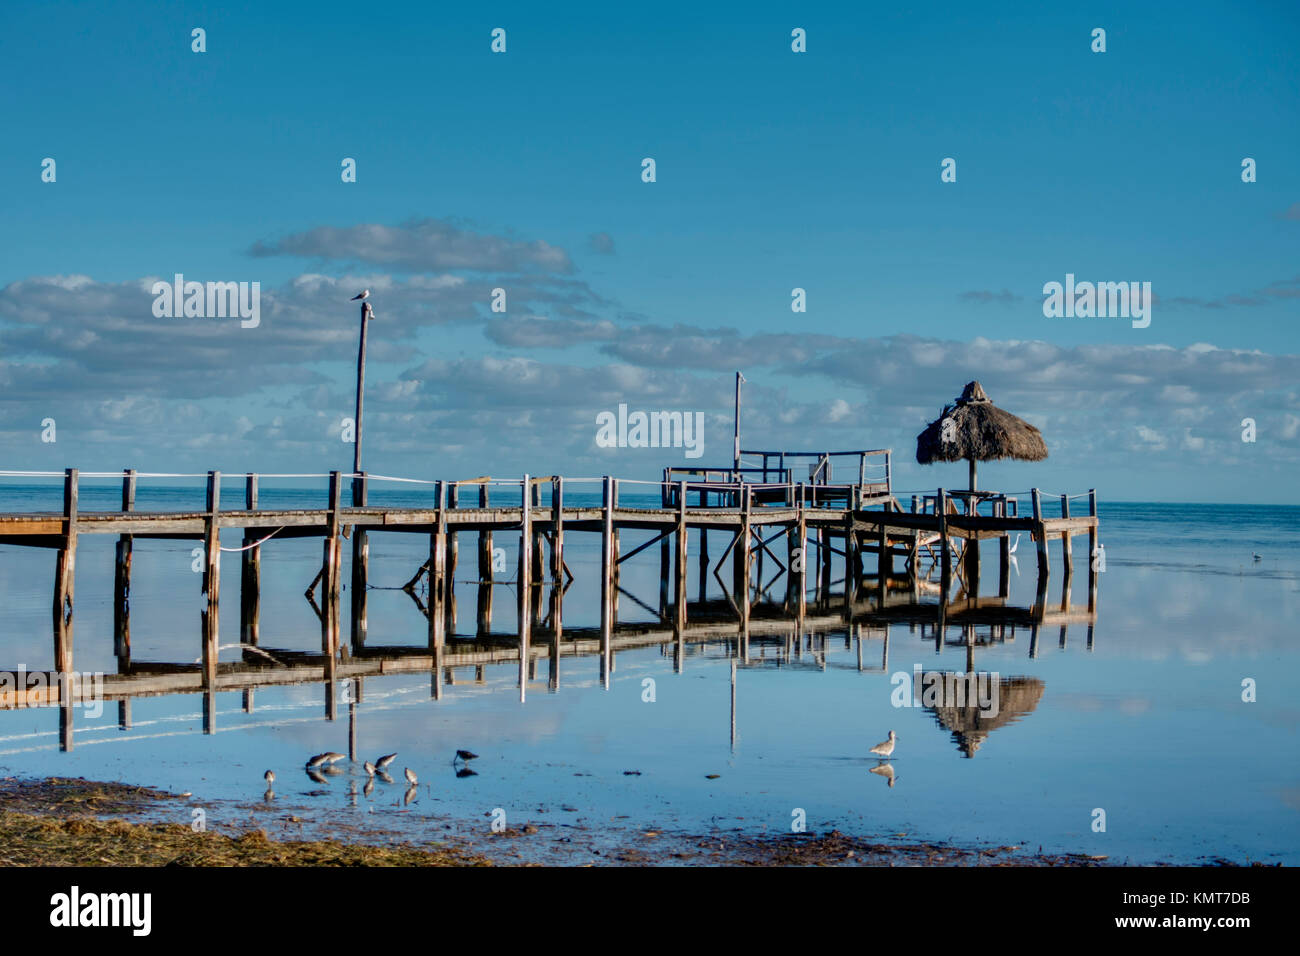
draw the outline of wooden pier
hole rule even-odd
[[[666,469],[663,482],[523,476],[517,480],[428,481],[332,472],[321,508],[260,508],[258,474],[234,476],[244,487],[233,508],[221,492],[232,477],[209,471],[205,505],[200,511],[143,511],[136,507],[139,482],[153,476],[121,472],[121,509],[91,512],[79,507],[80,474],[74,468],[64,472],[62,512],[0,513],[0,544],[56,550],[53,590],[53,673],[73,674],[77,543],[82,535],[115,535],[113,640],[119,680],[147,677],[157,685],[211,692],[239,687],[234,676],[278,656],[264,648],[259,628],[261,551],[283,539],[309,537],[322,541],[320,572],[306,592],[321,621],[321,658],[308,664],[327,683],[370,671],[366,627],[370,537],[382,533],[428,535],[428,558],[406,585],[427,621],[427,649],[395,656],[432,673],[432,693],[438,697],[450,667],[447,644],[456,622],[455,581],[459,534],[476,534],[479,593],[476,636],[491,639],[494,543],[513,535],[517,553],[518,628],[508,647],[478,652],[483,664],[506,656],[519,662],[521,697],[538,656],[558,655],[560,645],[599,654],[601,681],[608,688],[616,651],[631,639],[619,624],[620,566],[660,544],[658,627],[642,635],[648,643],[682,643],[696,626],[747,636],[768,627],[792,627],[797,637],[818,613],[850,626],[894,622],[930,624],[941,641],[945,628],[979,621],[981,610],[1027,626],[1096,619],[1097,562],[1087,560],[1087,608],[1077,612],[1069,608],[1073,536],[1088,535],[1088,555],[1096,555],[1098,526],[1096,492],[1086,494],[1086,513],[1073,515],[1069,497],[1058,496],[1060,516],[1045,515],[1043,494],[1031,490],[1024,515],[1018,497],[994,492],[937,491],[911,496],[907,507],[894,495],[889,450],[844,453],[741,452],[763,460],[759,469]],[[202,542],[201,666],[160,676],[131,659],[130,605],[133,540],[186,539]],[[598,535],[601,573],[599,627],[567,633],[562,620],[563,593],[573,579],[564,558],[566,533]],[[240,663],[218,664],[222,552],[239,553]],[[1036,542],[1037,600],[1021,611],[1006,608],[1013,533]],[[371,485],[398,480],[428,496],[428,506],[394,507],[371,503]],[[979,598],[979,542],[992,538],[999,546],[997,598]],[[1062,541],[1064,595],[1059,610],[1047,608],[1050,540]],[[351,539],[349,642],[341,641],[342,551]],[[774,585],[784,577],[780,622],[767,621]],[[687,601],[691,557],[698,561],[698,602]],[[848,457],[850,481],[832,481],[832,463]],[[722,591],[722,602],[706,600],[710,575]],[[710,532],[724,542],[716,561],[709,552]],[[698,555],[688,555],[689,532],[699,536]],[[344,481],[351,482],[350,505],[343,504]],[[843,574],[831,580],[836,556]],[[794,469],[807,463],[807,481]],[[768,580],[764,562],[777,570]]]

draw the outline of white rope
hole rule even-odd
[[[436,481],[420,479],[414,479],[381,475],[369,474],[365,476],[368,480],[372,479],[377,480],[431,485],[437,483]]]
[[[227,547],[221,547],[219,551],[233,553],[237,553],[249,550],[260,545],[274,536],[285,528],[282,526],[263,538],[253,543],[246,546],[237,548]]]

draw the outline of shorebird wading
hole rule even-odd
[[[364,761],[363,767],[369,777],[373,778],[376,773],[377,769],[375,765],[368,761]]]
[[[884,758],[890,757],[894,751],[896,742],[896,735],[894,730],[890,730],[888,740],[870,748],[870,752]]]
[[[404,773],[406,779],[413,788],[418,782],[416,774],[408,768],[405,768]]]
[[[375,765],[378,770],[384,770],[390,765],[397,755],[396,753],[390,753],[380,757],[375,761]]]
[[[276,776],[273,770],[267,770],[264,775],[264,778],[268,786],[273,785],[275,781]]]

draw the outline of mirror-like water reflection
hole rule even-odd
[[[686,628],[675,627],[652,548],[624,564],[608,669],[600,652],[598,559],[594,543],[575,534],[565,550],[573,576],[565,589],[534,588],[528,654],[520,659],[515,589],[468,580],[465,542],[441,660],[433,666],[425,595],[400,590],[427,555],[427,543],[372,535],[366,640],[327,662],[321,654],[321,620],[302,592],[320,565],[319,542],[286,541],[264,552],[259,645],[241,646],[238,615],[222,615],[219,690],[205,695],[198,680],[200,593],[187,542],[135,542],[130,676],[119,677],[112,645],[112,575],[82,573],[78,583],[77,667],[104,673],[104,708],[14,708],[0,711],[0,765],[7,773],[119,779],[196,793],[236,817],[247,802],[268,800],[265,770],[277,772],[269,803],[332,821],[345,814],[382,814],[385,827],[418,839],[435,827],[483,827],[484,815],[503,807],[514,824],[557,819],[580,826],[788,832],[793,809],[806,811],[809,829],[1033,846],[1144,861],[1195,861],[1206,856],[1300,863],[1300,795],[1295,688],[1300,669],[1293,637],[1300,563],[1296,542],[1279,532],[1300,509],[1102,505],[1108,564],[1095,612],[1057,576],[1041,596],[1032,572],[1011,578],[1007,597],[971,599],[956,586],[947,603],[924,581],[881,589],[871,581],[847,601],[838,564],[821,590],[809,586],[803,620],[793,618],[785,582],[770,564],[744,629],[718,580],[692,578]],[[4,667],[50,668],[48,568],[23,551],[0,547],[0,601],[5,608]],[[82,543],[79,565],[112,567],[111,542]],[[367,774],[361,763],[397,751],[388,779]],[[306,758],[328,750],[345,759],[307,775]],[[898,743],[886,761],[869,751],[892,731]],[[1096,808],[1106,812],[1106,832],[1092,830]],[[1258,688],[1255,702],[1242,701],[1247,679]],[[454,759],[458,748],[480,755],[468,763]],[[625,554],[642,540],[628,532]]]

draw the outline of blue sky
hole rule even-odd
[[[705,411],[710,462],[728,460],[731,373],[748,375],[746,438],[757,444],[896,448],[902,488],[961,484],[963,469],[909,466],[916,434],[969,379],[1042,428],[1053,457],[1039,465],[989,465],[994,484],[1101,490],[1115,498],[1289,500],[1300,460],[1300,8],[1284,3],[1084,4],[1063,12],[1005,3],[994,16],[958,3],[892,6],[750,4],[715,10],[696,5],[446,8],[328,4],[32,5],[9,12],[0,45],[0,100],[10,133],[0,147],[0,379],[5,385],[0,434],[10,467],[264,470],[348,467],[338,423],[350,410],[356,314],[347,297],[365,284],[375,288],[366,424],[368,468],[398,474],[616,473],[645,478],[680,460],[651,450],[595,448],[595,414],[617,406]],[[179,272],[197,280],[261,281],[265,316],[258,330],[217,319],[153,319],[142,281]],[[1150,281],[1157,297],[1149,329],[1117,319],[1045,319],[1041,287],[1070,273],[1093,281]],[[486,292],[499,285],[511,296],[506,316],[490,314]],[[791,288],[807,289],[808,313],[790,312]],[[58,442],[39,441],[44,416],[58,420]],[[1258,442],[1239,441],[1244,416],[1258,420]],[[489,52],[492,28],[507,30],[507,53]],[[357,183],[339,181],[342,158],[357,159]],[[943,158],[957,159],[957,183],[939,182]],[[790,51],[792,28],[807,30],[808,53]],[[207,30],[207,53],[190,52],[192,28]],[[1242,157],[1257,160],[1258,182],[1241,182]],[[644,156],[656,158],[658,182],[640,181]],[[57,183],[41,182],[40,161],[57,160]],[[1090,51],[1092,28],[1107,30],[1105,54]]]

